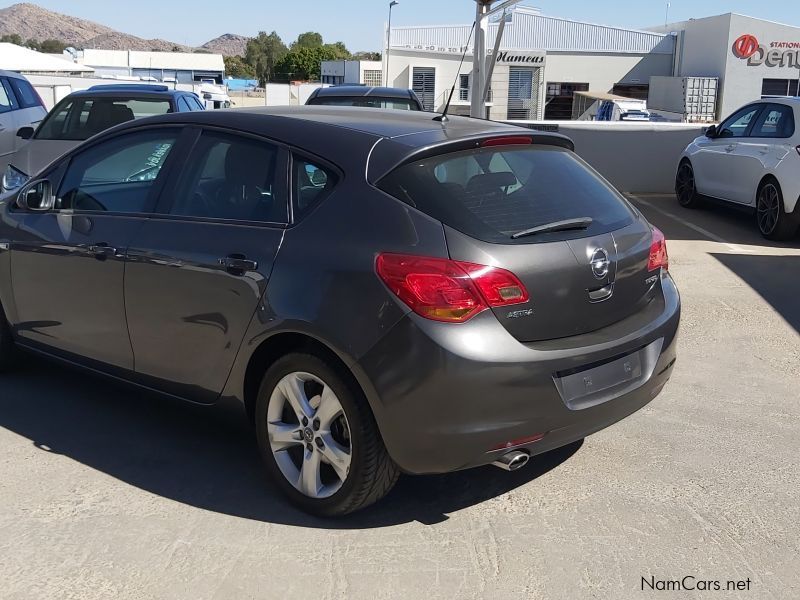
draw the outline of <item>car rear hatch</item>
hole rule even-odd
[[[492,307],[499,321],[518,341],[529,342],[568,337],[602,329],[639,311],[660,293],[660,263],[652,261],[654,237],[660,235],[608,184],[572,152],[558,146],[509,144],[492,145],[431,156],[406,163],[379,182],[379,187],[443,222],[451,260],[503,268],[517,276],[530,298],[525,302]]]

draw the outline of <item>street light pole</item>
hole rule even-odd
[[[390,55],[391,29],[392,11],[393,7],[399,4],[399,1],[393,0],[389,4],[388,29],[387,32],[386,55],[386,66],[384,78],[384,85],[388,87],[389,85],[389,77]]]
[[[482,95],[486,85],[486,36],[488,28],[487,16],[492,0],[476,0],[476,15],[475,36],[473,54],[473,66],[470,117],[485,119],[485,102]]]

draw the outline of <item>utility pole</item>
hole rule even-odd
[[[473,53],[473,66],[471,92],[471,102],[470,117],[486,119],[486,100],[490,83],[488,74],[494,70],[488,68],[487,55],[488,18],[517,4],[522,0],[475,0],[476,4],[475,37]],[[495,47],[500,48],[500,40],[495,40]],[[502,35],[503,28],[498,28],[498,37]],[[497,60],[494,55],[489,60]]]
[[[389,77],[390,55],[391,31],[392,11],[394,7],[400,3],[396,0],[392,0],[389,4],[389,10],[387,34],[386,54],[385,61],[386,67],[384,77],[384,85],[389,88]]]

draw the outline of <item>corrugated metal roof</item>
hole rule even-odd
[[[656,53],[661,54],[673,54],[675,41],[672,36],[651,32],[587,23],[566,19],[546,16],[523,10],[514,11],[512,21],[506,25],[501,48],[508,50],[542,50],[554,52],[598,52],[640,54]],[[446,26],[397,27],[392,29],[391,43],[392,47],[418,46],[443,48],[460,48],[468,42],[471,25]],[[499,24],[491,23],[488,32],[488,47],[493,46]]]
[[[23,47],[8,43],[0,43],[0,69],[28,73],[67,73],[94,72],[92,68],[73,63],[63,58],[58,58]]]

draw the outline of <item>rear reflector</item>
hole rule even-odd
[[[653,234],[648,263],[648,271],[654,271],[660,269],[668,270],[669,266],[669,261],[665,236],[659,229],[653,227]]]
[[[546,436],[545,432],[531,436],[509,441],[503,444],[500,444],[491,449],[490,452],[501,450],[505,450],[521,446],[532,444],[542,440]]]
[[[383,282],[405,303],[417,314],[435,321],[464,323],[485,309],[525,303],[529,301],[529,295],[523,284],[513,273],[499,268],[438,258],[384,253],[378,256],[376,263],[376,272]]]
[[[800,153],[800,146],[797,146],[796,149],[798,153],[799,155]]]
[[[507,136],[503,137],[490,138],[481,142],[481,147],[489,147],[513,145],[529,145],[533,143],[533,138],[528,136]]]

